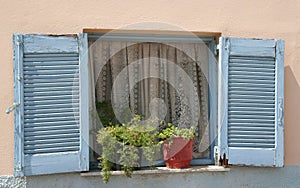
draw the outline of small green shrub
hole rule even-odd
[[[111,172],[114,163],[120,164],[127,177],[131,177],[134,167],[138,167],[141,159],[141,153],[152,166],[155,154],[160,151],[160,147],[162,142],[158,139],[158,134],[157,130],[153,126],[155,121],[142,121],[140,116],[136,115],[131,121],[125,124],[121,125],[112,125],[110,122],[110,126],[106,126],[105,128],[99,130],[97,136],[97,142],[102,145],[102,153],[99,159],[101,160],[100,168],[102,169],[103,175],[103,180],[106,184],[108,182],[111,175],[110,170]]]

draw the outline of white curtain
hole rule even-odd
[[[98,115],[94,113],[96,102],[110,101],[116,110],[117,116],[121,121],[125,120],[129,113],[142,115],[145,118],[155,117],[172,123],[176,126],[183,127],[195,126],[198,131],[199,135],[195,140],[194,149],[194,158],[201,158],[209,156],[209,144],[208,111],[208,47],[204,44],[167,43],[144,43],[101,41],[89,41],[90,68],[91,98],[90,109],[92,116],[90,143],[93,143],[91,147],[95,150],[99,150],[95,138],[96,131],[99,127],[100,121],[95,121]]]

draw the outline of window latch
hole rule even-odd
[[[279,115],[278,120],[278,124],[279,126],[283,126],[283,112],[284,114],[283,109],[283,100],[281,97],[278,102],[278,107],[279,105],[278,112],[279,113],[278,117]]]
[[[6,110],[6,114],[8,114],[14,110],[14,109],[20,105],[20,103],[16,103],[14,102],[12,106],[11,106]]]

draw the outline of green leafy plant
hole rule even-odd
[[[158,134],[158,138],[162,140],[166,140],[168,139],[172,140],[175,136],[179,136],[182,137],[187,140],[191,139],[197,136],[197,131],[196,133],[195,127],[186,128],[182,128],[176,127],[170,123],[168,123],[168,124],[164,126]]]
[[[141,158],[143,155],[150,165],[152,165],[156,154],[160,152],[161,145],[162,143],[158,137],[159,133],[157,129],[153,127],[155,121],[147,120],[149,121],[142,121],[140,116],[136,115],[135,117],[131,119],[128,123],[120,125],[115,125],[110,122],[108,127],[106,126],[98,131],[97,138],[97,142],[102,145],[102,153],[100,157],[101,162],[100,167],[103,173],[103,180],[106,184],[108,182],[111,175],[111,171],[115,163],[121,165],[122,169],[127,177],[131,177],[134,167],[139,167],[140,165]]]

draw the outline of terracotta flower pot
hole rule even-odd
[[[192,159],[193,145],[193,143],[194,139],[186,140],[182,137],[174,137],[174,139],[170,142],[169,140],[165,141],[163,149],[164,159],[168,168],[188,168],[190,167],[190,163]]]

